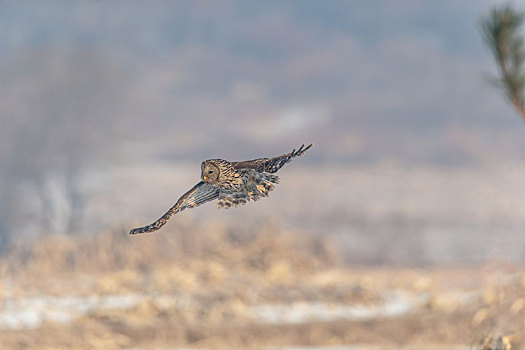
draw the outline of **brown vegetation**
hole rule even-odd
[[[525,279],[520,270],[502,264],[476,268],[393,269],[384,267],[352,268],[343,265],[333,244],[307,233],[280,229],[281,225],[264,222],[251,228],[214,224],[180,224],[157,234],[131,237],[120,231],[81,239],[63,236],[49,237],[32,244],[15,246],[1,262],[3,305],[42,296],[81,300],[119,296],[133,301],[125,307],[108,307],[101,304],[73,314],[66,322],[49,319],[31,327],[4,327],[0,331],[0,341],[5,349],[109,349],[126,348],[143,349],[173,347],[209,347],[263,348],[273,346],[375,344],[386,349],[400,345],[421,349],[433,344],[447,349],[457,345],[487,348],[488,344],[496,344],[501,334],[519,350],[525,314]],[[411,303],[411,309],[399,314],[359,318],[345,317],[323,318],[309,317],[294,321],[269,322],[254,316],[254,308],[263,305],[284,305],[290,308],[322,303],[337,309],[356,305],[369,306],[386,305],[385,295],[400,294]],[[494,337],[482,340],[492,333]]]

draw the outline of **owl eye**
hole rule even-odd
[[[215,171],[212,170],[208,171],[208,174],[213,174],[214,172]]]

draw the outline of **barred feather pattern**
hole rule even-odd
[[[201,181],[179,198],[175,205],[170,208],[163,216],[151,224],[146,226],[132,229],[129,233],[132,234],[147,233],[154,232],[164,226],[171,216],[187,208],[193,208],[218,197],[219,193],[219,189],[216,187]]]
[[[166,212],[161,218],[149,225],[130,230],[130,234],[135,234],[147,232],[153,232],[164,226],[171,216],[187,208],[192,208],[217,198],[217,207],[230,208],[245,204],[250,201],[256,201],[261,198],[267,197],[279,181],[279,177],[273,174],[294,158],[302,155],[314,145],[311,144],[305,148],[304,144],[298,149],[283,155],[271,158],[261,158],[249,161],[235,162],[230,162],[220,159],[213,159],[205,161],[201,164],[201,181],[179,198],[175,205]]]
[[[305,147],[303,143],[297,150],[293,148],[292,152],[279,156],[271,158],[260,158],[248,161],[234,162],[231,163],[234,169],[253,169],[259,172],[275,173],[286,164],[290,162],[293,158],[298,157],[304,155],[306,151],[313,147],[313,143]]]
[[[268,197],[270,190],[271,192],[279,181],[278,176],[265,173],[259,173],[252,169],[242,169],[239,173],[242,180],[241,186],[236,190],[222,190],[220,191],[217,203],[217,207],[230,208],[245,204],[251,200],[256,201],[263,197]]]

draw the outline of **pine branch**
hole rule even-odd
[[[519,30],[524,20],[525,15],[517,11],[510,5],[503,5],[505,6],[496,7],[485,17],[481,19],[481,26],[482,34],[486,44],[490,49],[498,66],[500,75],[497,79],[497,84],[504,92],[507,97],[521,115],[525,120],[525,74],[523,65],[525,60],[524,40],[519,34]]]

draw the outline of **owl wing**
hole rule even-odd
[[[305,148],[303,144],[300,148],[296,150],[294,149],[289,153],[279,156],[271,158],[262,158],[246,161],[236,162],[232,162],[233,167],[236,169],[253,169],[260,173],[265,172],[269,173],[273,173],[277,172],[280,168],[290,161],[295,157],[301,156],[309,149],[314,145],[312,143]]]
[[[152,224],[142,227],[132,229],[128,234],[136,234],[148,232],[153,232],[161,228],[169,219],[173,215],[187,208],[193,208],[218,197],[219,193],[219,189],[216,187],[202,181],[198,183],[191,189],[179,198],[175,205],[168,210],[164,215]]]

